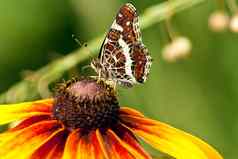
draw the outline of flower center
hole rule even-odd
[[[110,127],[116,123],[118,119],[119,104],[114,89],[103,81],[98,82],[94,79],[89,78],[87,79],[74,79],[65,83],[60,84],[56,92],[54,103],[53,114],[56,119],[64,123],[65,126],[70,129],[81,128],[87,131],[88,130],[100,128],[105,128]]]

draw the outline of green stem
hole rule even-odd
[[[104,36],[103,35],[88,42],[88,47],[92,53],[90,56],[88,50],[84,47],[77,50],[60,59],[54,61],[34,72],[33,74],[19,82],[0,95],[0,103],[7,103],[18,102],[33,99],[39,97],[39,94],[42,94],[44,89],[39,89],[40,87],[44,87],[48,88],[48,84],[55,81],[61,77],[63,73],[74,67],[81,62],[90,58],[91,55],[95,55],[97,54]],[[170,12],[176,13],[193,6],[197,4],[206,1],[204,0],[171,0],[170,3],[166,2],[152,6],[145,10],[140,19],[141,29],[146,29],[159,22],[166,19]]]

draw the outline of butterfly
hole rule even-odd
[[[114,81],[115,83],[125,87],[131,87],[139,83],[144,83],[146,80],[152,63],[152,59],[148,52],[148,50],[142,42],[141,32],[139,27],[138,16],[136,9],[131,3],[125,3],[119,10],[112,25],[109,30],[102,44],[98,58],[92,60],[91,66],[97,73],[99,77],[105,79]]]

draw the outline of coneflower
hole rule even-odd
[[[222,159],[219,153],[203,141],[189,134],[168,125],[164,123],[147,118],[141,113],[131,108],[125,107],[120,107],[115,90],[112,86],[103,81],[99,81],[89,78],[72,80],[60,85],[57,90],[54,98],[17,104],[0,105],[0,124],[6,124],[15,121],[21,121],[18,125],[1,134],[0,135],[0,158],[3,159],[93,159],[151,159],[150,154],[143,149],[138,140],[140,138],[145,141],[156,149],[165,153],[178,159]]]

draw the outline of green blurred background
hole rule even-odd
[[[146,84],[137,86],[131,89],[120,89],[119,92],[121,105],[127,105],[138,109],[143,112],[148,116],[170,124],[202,138],[215,147],[223,154],[224,158],[231,159],[237,159],[238,135],[238,119],[237,115],[238,93],[238,56],[237,52],[238,48],[238,35],[228,31],[220,33],[214,33],[209,30],[207,26],[208,17],[217,7],[216,1],[206,1],[206,2],[190,8],[175,15],[173,22],[174,26],[179,33],[190,38],[193,44],[192,56],[189,59],[174,63],[169,63],[163,60],[161,56],[161,50],[165,43],[166,36],[164,32],[163,23],[154,25],[148,29],[142,31],[144,43],[147,45],[154,60],[149,80]],[[66,55],[80,46],[72,39],[72,34],[75,34],[81,42],[86,42],[104,33],[108,30],[119,7],[128,1],[123,0],[117,1],[103,0],[99,2],[96,0],[43,0],[39,1],[25,0],[20,1],[16,0],[10,0],[6,1],[0,1],[0,81],[0,92],[4,92],[11,86],[18,81],[20,81],[26,72],[34,71],[59,57]],[[164,1],[153,0],[148,1],[132,1],[141,14],[148,7]],[[86,61],[76,68],[66,73],[65,79],[69,78],[69,76],[87,72],[87,70],[82,72],[82,66],[88,65],[90,61]]]

